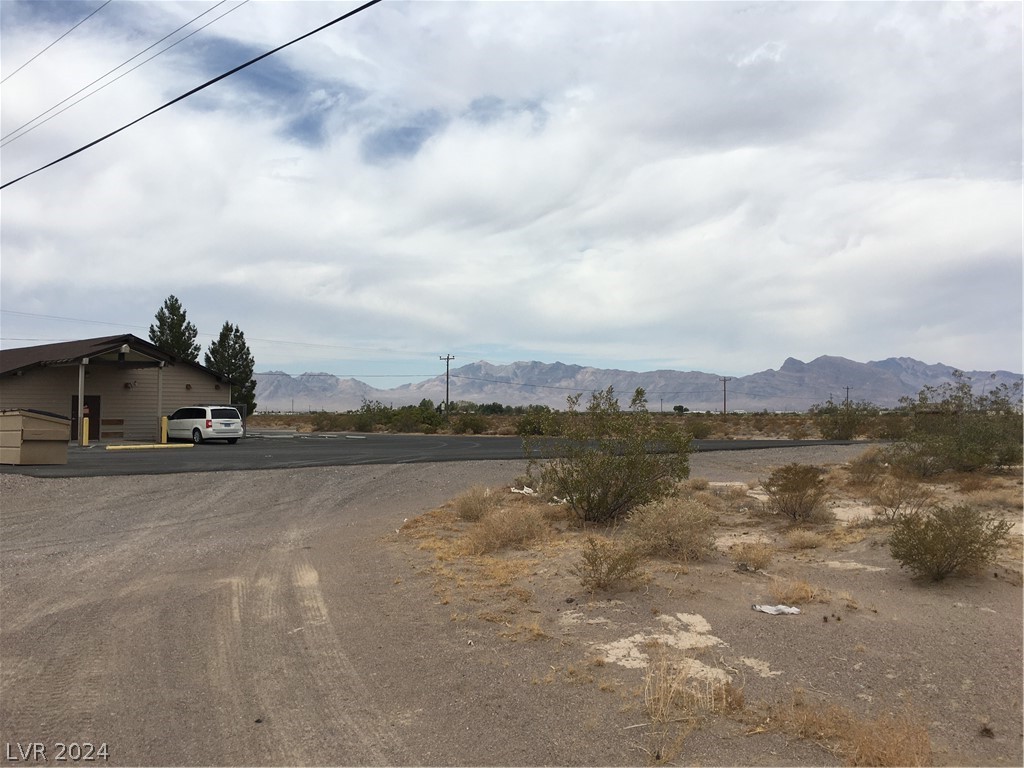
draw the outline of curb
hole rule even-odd
[[[125,445],[112,445],[106,446],[106,451],[131,450],[165,449],[192,448],[193,444],[189,443],[175,444],[166,444]]]

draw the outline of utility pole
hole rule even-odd
[[[723,407],[722,412],[724,416],[727,412],[727,382],[733,379],[731,377],[720,377],[723,387]]]
[[[449,371],[450,361],[455,359],[455,356],[447,355],[438,359],[446,362],[446,387],[445,410],[445,418],[448,419],[449,407]]]
[[[845,388],[846,392],[845,403],[845,407],[849,408],[849,396],[850,388],[851,387],[847,386]]]

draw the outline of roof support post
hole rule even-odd
[[[165,363],[161,361],[157,370],[157,428],[157,440],[162,442],[163,438],[162,431],[163,405],[162,406],[163,394],[163,378]]]
[[[84,413],[85,381],[86,367],[89,362],[89,357],[83,357],[79,365],[78,386],[77,414],[78,436],[78,442],[80,447],[84,446],[87,441],[84,424]]]

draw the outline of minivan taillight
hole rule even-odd
[[[212,429],[212,420],[207,418],[206,423],[206,429]]]

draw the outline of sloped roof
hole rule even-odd
[[[118,353],[124,345],[128,346],[136,360],[140,357],[170,364],[185,364],[199,369],[219,379],[227,380],[227,377],[201,365],[183,360],[132,334],[110,336],[11,349],[0,350],[0,376],[31,368],[74,363],[86,357],[92,358]]]

